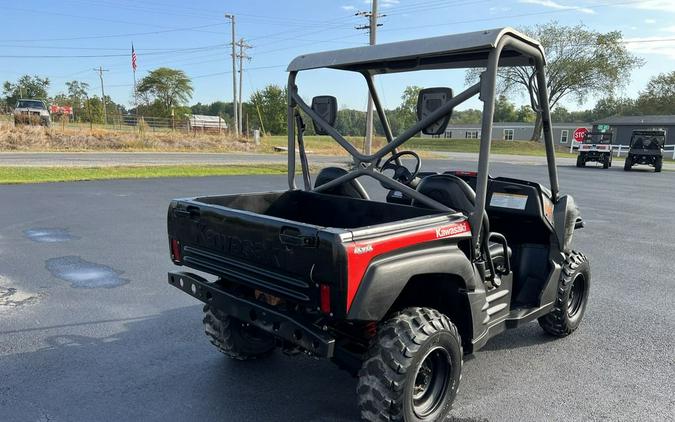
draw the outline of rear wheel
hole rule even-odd
[[[576,167],[583,167],[584,165],[585,164],[581,155],[578,155],[576,163]]]
[[[610,155],[606,155],[604,158],[603,163],[603,167],[604,169],[608,169],[611,165],[611,157]]]
[[[563,266],[558,286],[557,297],[553,309],[550,313],[539,318],[538,322],[547,333],[559,337],[565,337],[577,329],[583,317],[587,303],[591,279],[589,262],[584,255],[573,250],[567,257]]]
[[[441,421],[449,414],[460,383],[463,354],[461,340],[457,329],[446,316],[433,309],[427,308],[408,308],[395,315],[381,326],[360,371],[357,390],[361,418],[370,421]]]
[[[204,317],[203,321],[206,335],[208,336],[212,344],[218,348],[222,353],[231,358],[238,360],[250,360],[267,356],[274,350],[276,342],[273,336],[263,331],[258,328],[245,323],[218,310],[212,308],[208,305],[204,305]]]
[[[655,165],[654,163],[655,171],[656,172],[661,172],[662,170],[662,157],[657,157],[655,160]]]
[[[632,166],[632,161],[630,156],[627,156],[625,160],[624,167],[624,171],[630,171]]]

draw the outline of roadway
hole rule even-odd
[[[166,272],[174,268],[169,260],[166,233],[166,209],[171,197],[284,189],[285,176],[234,176],[209,178],[130,180],[0,186],[0,420],[5,421],[271,421],[351,421],[358,418],[354,379],[328,362],[277,353],[265,361],[240,363],[227,360],[210,345],[202,331],[200,304],[166,283]],[[622,169],[576,168],[566,164],[560,167],[561,187],[575,196],[588,226],[576,234],[576,247],[591,259],[593,279],[589,306],[580,329],[566,339],[552,340],[534,323],[503,333],[465,362],[463,378],[453,414],[456,421],[625,420],[671,420],[675,410],[675,314],[673,310],[675,278],[669,269],[675,255],[674,172],[655,174],[650,170],[623,173]],[[497,163],[492,168],[492,174],[545,181],[545,166]],[[427,160],[427,169],[446,169],[447,163]],[[468,162],[453,161],[452,168],[472,169]]]

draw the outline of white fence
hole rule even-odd
[[[629,145],[612,145],[611,147],[614,152],[616,152],[616,157],[621,157],[621,152],[627,153],[630,149]],[[670,145],[664,145],[664,152],[672,153],[672,159],[675,160],[675,143]],[[579,147],[580,143],[576,142],[577,141],[572,140],[570,147],[570,153],[572,153]]]

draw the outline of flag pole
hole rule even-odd
[[[134,101],[135,112],[137,119],[137,125],[138,123],[138,108],[137,93],[136,72],[136,66],[137,68],[136,60],[136,56],[134,47],[132,42],[132,65],[133,79]]]

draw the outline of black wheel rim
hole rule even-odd
[[[585,280],[582,274],[577,274],[574,280],[570,289],[570,293],[568,299],[567,313],[569,318],[572,319],[576,317],[579,313],[581,311],[584,299],[585,287]]]
[[[239,331],[242,338],[250,342],[257,343],[264,343],[269,339],[265,332],[247,323],[241,322],[241,327]]]
[[[413,410],[419,419],[423,419],[431,415],[444,403],[451,375],[452,365],[449,353],[442,346],[429,350],[417,370],[414,381],[412,393],[412,398]]]

